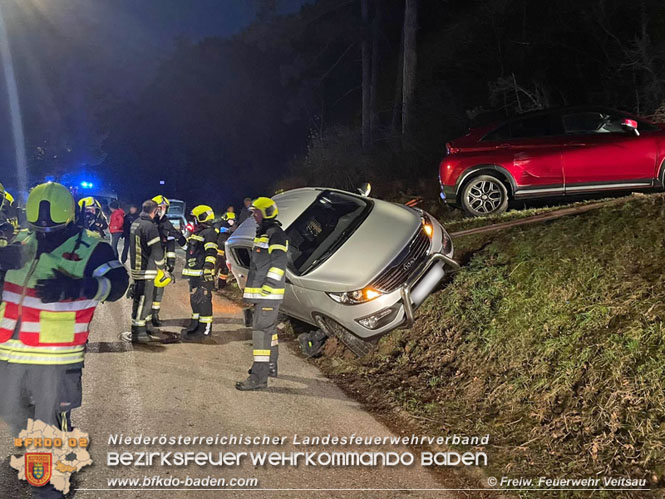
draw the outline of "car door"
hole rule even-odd
[[[559,117],[553,113],[549,113],[518,119],[510,122],[488,135],[485,140],[495,140],[497,151],[509,157],[511,162],[509,169],[516,183],[516,197],[524,196],[553,195],[563,192],[563,177],[561,159],[561,152],[563,144],[560,139],[563,133]]]
[[[625,189],[651,186],[655,174],[658,155],[658,146],[653,125],[642,122],[638,123],[639,136],[630,128],[622,124],[628,117],[612,111],[597,111],[593,110],[563,114],[562,118],[567,141],[562,157],[566,194],[600,190]]]

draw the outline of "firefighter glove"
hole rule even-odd
[[[47,303],[52,303],[67,300],[79,299],[83,296],[84,288],[87,288],[88,281],[94,281],[94,279],[76,279],[65,274],[55,269],[54,274],[52,278],[46,279],[41,279],[37,281],[36,290],[37,296],[41,298],[42,302]],[[97,283],[93,282],[96,290]]]

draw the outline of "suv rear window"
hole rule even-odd
[[[504,140],[560,135],[563,131],[558,116],[549,114],[550,115],[542,115],[519,119],[509,122],[488,133],[482,140]]]
[[[292,271],[298,275],[306,274],[322,263],[334,253],[351,235],[365,219],[368,215],[373,205],[370,200],[333,191],[323,191],[316,199],[286,230],[289,242],[289,265]]]

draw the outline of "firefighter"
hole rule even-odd
[[[229,275],[225,254],[225,243],[231,234],[231,226],[230,222],[225,222],[220,227],[217,242],[218,246],[217,253],[217,259],[214,274],[216,278],[216,287],[219,291],[226,286]]]
[[[131,341],[137,343],[147,343],[160,340],[159,336],[154,336],[148,333],[160,333],[152,327],[151,318],[151,304],[153,300],[155,287],[164,287],[171,281],[170,277],[165,271],[165,258],[158,227],[154,220],[157,213],[158,205],[152,200],[146,200],[142,206],[142,211],[138,219],[131,225],[129,243],[130,245],[130,260],[131,276],[134,282],[130,291],[130,296],[133,300],[131,334]]]
[[[253,342],[253,355],[254,361],[249,371],[250,375],[245,381],[236,383],[236,388],[241,391],[266,389],[268,377],[277,377],[278,343],[277,323],[280,305],[284,297],[285,285],[285,274],[287,262],[288,241],[279,221],[277,221],[278,209],[274,201],[266,197],[261,197],[253,201],[250,209],[257,224],[257,230],[252,251],[249,271],[243,297],[247,302],[255,304],[252,316]]]
[[[128,282],[127,271],[117,260],[111,247],[75,223],[76,202],[67,188],[57,183],[45,183],[35,187],[29,195],[26,208],[28,230],[18,233],[16,246],[20,246],[25,254],[25,262],[19,269],[7,270],[3,293],[3,306],[0,311],[0,414],[16,434],[25,427],[29,417],[71,432],[70,410],[81,406],[82,398],[81,379],[85,348],[94,311],[100,302],[118,300],[125,292]],[[51,485],[32,488],[35,497],[65,497]]]
[[[5,190],[4,193],[4,203],[0,203],[1,208],[3,213],[7,221],[12,225],[14,235],[18,232],[19,228],[19,218],[18,213],[19,211],[14,198],[9,192]]]
[[[105,237],[105,231],[108,227],[108,223],[103,213],[101,205],[94,197],[89,196],[79,200],[78,204],[81,215],[80,218],[83,228],[90,230],[94,233],[98,233],[102,238]]]
[[[184,338],[189,339],[209,336],[212,331],[213,314],[212,309],[212,292],[214,285],[214,271],[216,263],[218,245],[217,241],[218,233],[213,225],[214,215],[212,208],[206,205],[200,205],[191,210],[191,214],[194,218],[194,224],[193,233],[189,236],[188,241],[185,267],[181,275],[189,279],[190,299],[192,314],[189,326],[183,330]]]
[[[169,199],[162,195],[157,195],[151,199],[158,205],[157,213],[154,220],[157,224],[163,250],[164,250],[166,262],[165,268],[167,273],[172,276],[175,269],[176,257],[176,243],[182,247],[186,245],[186,240],[180,231],[175,228],[170,221],[167,216],[168,209],[170,205]],[[152,325],[158,328],[162,326],[159,316],[165,287],[156,287],[153,296],[151,316]]]
[[[9,193],[5,191],[4,187],[0,182],[0,248],[7,246],[14,238],[16,231],[16,227],[9,212],[10,198],[11,200]]]

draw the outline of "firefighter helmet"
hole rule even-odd
[[[26,206],[26,216],[29,226],[34,230],[40,232],[52,232],[62,229],[75,220],[76,212],[76,204],[74,199],[70,192],[67,188],[60,184],[51,182],[38,185],[30,192]]]
[[[214,218],[214,214],[213,210],[210,206],[204,205],[198,205],[192,209],[191,214],[199,223],[213,222]]]
[[[157,275],[154,279],[154,287],[161,288],[165,287],[172,282],[172,276],[168,273],[164,272],[162,269],[158,269]]]
[[[162,195],[158,195],[152,198],[152,200],[159,206],[165,205],[168,208],[170,205],[170,201],[164,196]]]
[[[78,201],[78,205],[81,211],[84,211],[89,208],[93,208],[97,211],[101,212],[102,208],[100,203],[93,197],[89,196],[83,198]]]
[[[271,198],[265,197],[259,197],[253,201],[250,210],[256,210],[260,211],[265,219],[271,219],[275,218],[278,214],[278,209],[276,204]]]

